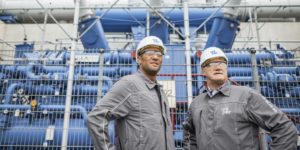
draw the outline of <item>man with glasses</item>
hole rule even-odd
[[[142,150],[175,150],[175,145],[173,139],[172,128],[168,103],[167,98],[162,89],[161,85],[157,83],[156,77],[162,65],[163,56],[166,52],[166,49],[160,39],[154,36],[148,36],[141,40],[137,47],[136,54],[139,70],[134,74],[126,76],[116,83],[114,85],[110,91],[100,100],[89,114],[87,121],[87,126],[93,141],[94,146],[98,150],[133,150],[137,149]],[[109,141],[108,132],[108,122],[111,120],[115,120],[115,144]]]
[[[272,139],[270,146],[272,150],[297,150],[297,130],[293,124],[282,111],[272,104],[264,97],[253,89],[246,87],[232,85],[228,79],[227,72],[228,59],[221,49],[214,47],[210,47],[203,51],[200,62],[202,72],[206,77],[206,92],[201,94],[194,99],[190,106],[185,122],[183,124],[184,132],[184,148],[187,150],[259,150],[259,127],[260,127],[269,132]]]

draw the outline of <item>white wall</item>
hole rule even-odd
[[[281,43],[282,44],[287,48],[292,50],[298,48],[299,50],[300,42],[300,23],[298,22],[287,22],[283,23],[259,23],[259,27],[261,27],[259,31],[260,38],[262,47],[266,47],[270,49],[269,41],[272,41],[271,47],[272,49],[276,48],[275,44]],[[240,48],[244,46],[247,47],[251,47],[258,48],[255,24],[245,23],[241,23],[240,27],[241,31],[239,32],[234,45],[235,48]],[[245,45],[245,43],[246,42],[241,43],[238,41],[246,41],[251,38],[253,39],[247,44]]]

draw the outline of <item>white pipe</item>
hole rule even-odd
[[[71,102],[73,85],[73,81],[75,62],[75,52],[78,39],[78,28],[79,18],[80,4],[80,0],[74,0],[75,5],[74,22],[73,20],[74,24],[73,33],[71,50],[69,67],[69,71],[67,87],[66,99],[64,117],[63,130],[62,139],[61,150],[67,150],[68,139],[68,135],[70,116]]]
[[[271,14],[273,16],[270,18],[300,18],[300,7],[293,7],[294,6],[300,6],[300,0],[278,0],[274,1],[266,0],[243,0],[240,6],[257,6],[262,5],[277,6],[282,5],[287,6],[291,6],[291,7],[281,8],[278,12],[274,14],[278,7],[270,7],[266,8],[258,7],[257,12],[258,18],[269,18]],[[43,23],[44,14],[44,10],[39,8],[40,7],[35,0],[0,0],[0,13],[8,13],[16,16],[18,18],[23,20],[20,21],[24,23],[28,22],[32,22],[30,18],[23,11],[28,11],[27,13],[38,22]],[[73,0],[39,0],[45,8],[53,8],[51,12],[56,19],[60,21],[73,22],[74,6]],[[116,0],[107,0],[103,1],[97,0],[86,0],[86,2],[82,5],[88,7],[95,7],[99,8],[108,4]],[[240,11],[240,15],[246,17],[248,16],[248,12],[245,7],[239,9]],[[165,0],[161,0],[164,6],[168,6],[168,2]],[[88,10],[86,14],[91,14]],[[212,2],[212,0],[207,0],[208,2]],[[121,1],[117,4],[119,4],[125,1]],[[199,2],[201,5],[202,3],[200,0]],[[215,6],[214,4],[210,6]],[[223,0],[221,1],[227,1]]]
[[[225,16],[230,17],[236,18],[238,14],[238,8],[236,7],[225,7],[227,8],[223,8],[222,11],[223,12]],[[231,0],[225,5],[232,6],[239,6],[241,2],[241,0]]]
[[[191,52],[190,39],[189,16],[188,3],[186,0],[184,3],[184,21],[185,39],[185,53],[186,63],[187,81],[187,92],[188,104],[191,104],[193,98],[192,91],[192,76],[191,67],[190,50]]]
[[[32,22],[28,16],[26,15],[29,15],[37,21],[37,22],[42,23],[44,20],[44,9],[41,9],[41,6],[35,1],[37,0],[0,0],[0,10],[3,9],[11,9],[9,10],[2,10],[2,13],[6,13],[15,15],[21,22]],[[73,8],[73,9],[68,9],[64,10],[60,9],[53,9],[51,12],[56,19],[61,21],[63,20],[67,21],[71,21],[74,16],[74,9],[74,5],[73,0],[62,0],[64,1],[58,0],[42,0],[38,1],[47,9],[48,8]]]
[[[261,8],[263,7],[258,7],[257,10],[256,9],[258,19],[261,18],[300,18],[300,8],[298,7],[289,7],[283,8],[283,7],[278,9],[278,7],[267,7]],[[298,6],[300,5],[300,1],[298,0],[278,0],[274,1],[268,0],[244,0],[241,4],[241,5],[248,6],[257,6],[261,5],[270,6],[281,6],[279,5],[286,6]],[[248,14],[246,8],[240,8],[240,16],[243,17],[248,17],[248,16],[244,14]]]
[[[45,48],[43,47],[45,43],[46,28],[47,26],[48,14],[49,13],[45,12],[44,23],[42,31],[42,39],[41,43],[42,41],[41,45],[41,49],[39,50],[43,50]],[[47,11],[49,10],[44,10]]]
[[[150,5],[154,7],[157,7],[162,5],[162,0],[150,0]]]
[[[81,9],[79,15],[80,18],[82,19],[89,18],[94,15],[93,11],[90,9]],[[81,0],[80,3],[80,7],[83,8],[90,6],[89,5],[88,0]]]
[[[146,19],[146,36],[150,36],[150,9],[148,9]]]

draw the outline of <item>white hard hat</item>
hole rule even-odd
[[[155,36],[149,36],[147,37],[146,37],[140,41],[137,47],[136,52],[136,56],[138,56],[139,52],[143,50],[148,46],[158,46],[161,50],[164,55],[166,52],[166,48],[164,46],[162,40]]]
[[[203,64],[208,60],[214,58],[220,57],[225,59],[228,64],[228,59],[225,54],[220,48],[214,47],[210,47],[206,49],[205,49],[201,55],[200,62],[200,64],[201,68]]]

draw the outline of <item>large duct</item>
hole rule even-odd
[[[236,31],[238,30],[239,22],[237,21],[237,17],[238,11],[237,7],[229,7],[231,8],[226,7],[221,10],[224,14],[224,16],[220,17],[215,17],[210,34],[209,35],[205,48],[213,46],[218,47],[222,49],[231,49],[233,43],[236,36]],[[227,4],[224,6],[239,6],[241,2],[241,0],[231,0],[225,3]]]

